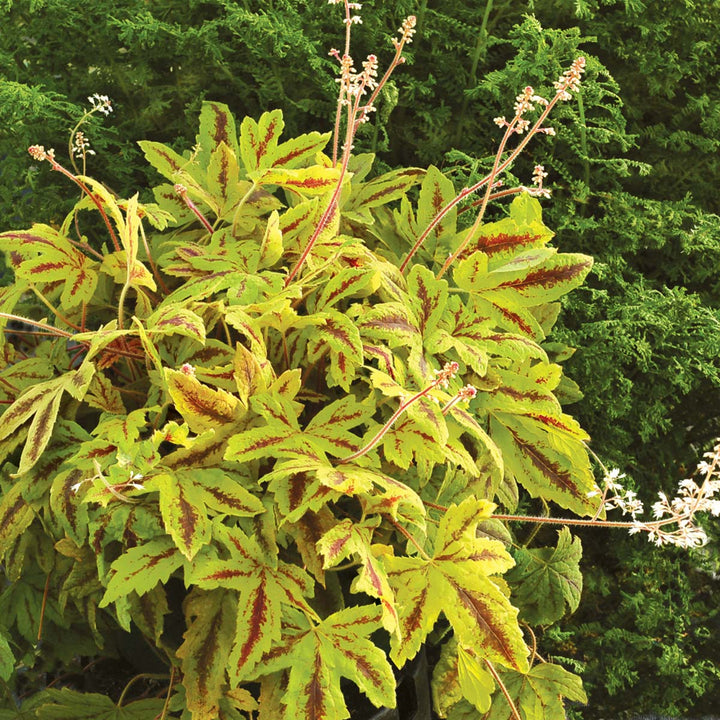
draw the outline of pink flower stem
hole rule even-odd
[[[344,89],[341,84],[339,91],[333,139],[333,166],[337,165],[337,160],[342,109],[344,97]],[[348,0],[344,0],[345,14],[345,23],[346,27],[345,34],[345,42],[344,55],[348,56],[350,52],[351,28],[352,24],[351,19],[351,15]]]
[[[443,370],[439,371],[438,375],[432,383],[422,390],[415,394],[399,406],[390,418],[366,445],[354,453],[337,461],[338,464],[346,463],[356,459],[366,454],[378,444],[394,423],[410,406],[439,385],[447,384],[448,379],[456,373],[458,369],[458,363],[448,363]]]
[[[78,186],[92,201],[95,205],[100,213],[105,223],[112,240],[115,250],[120,252],[121,248],[116,235],[112,227],[109,219],[101,203],[91,191],[80,179],[57,162],[50,154],[45,157],[51,164],[52,169],[62,173]]]
[[[187,188],[181,184],[176,184],[174,187],[175,192],[179,195],[189,209],[193,212],[203,225],[210,235],[213,235],[214,229],[207,219],[191,199],[187,196]]]
[[[491,194],[488,200],[492,201],[512,195],[521,193],[527,191],[531,193],[532,189],[525,186],[517,186],[519,187],[509,188]],[[482,203],[484,199],[479,199],[464,207],[458,210],[458,215],[463,213],[476,207]]]
[[[471,228],[467,232],[464,239],[452,254],[448,257],[437,275],[437,279],[441,278],[450,266],[465,248],[477,231],[481,223],[498,173],[502,155],[519,118],[519,114],[510,122],[507,127],[496,154],[494,163],[480,208],[474,223]]]

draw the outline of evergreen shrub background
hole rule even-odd
[[[535,143],[514,171],[520,182],[529,182],[533,162],[544,162],[554,194],[545,211],[561,250],[593,254],[597,262],[588,283],[566,303],[557,338],[579,348],[565,368],[586,394],[571,410],[593,436],[593,447],[603,460],[626,470],[647,502],[661,485],[670,493],[720,428],[720,199],[720,76],[720,5],[679,0],[494,0],[403,0],[364,4],[362,32],[356,32],[353,55],[386,54],[401,18],[413,11],[418,17],[418,33],[406,68],[383,95],[375,121],[363,128],[358,149],[377,151],[384,166],[436,163],[470,181],[487,169],[498,137],[491,118],[508,112],[512,97],[529,81],[543,94],[563,68],[580,52],[589,58],[580,104],[563,104],[555,119],[563,132]],[[289,134],[330,127],[334,116],[335,66],[326,51],[342,42],[339,18],[321,2],[198,0],[99,1],[81,6],[70,0],[6,0],[0,15],[0,231],[41,218],[61,218],[70,201],[65,180],[37,170],[25,151],[34,142],[62,151],[69,130],[87,106],[86,97],[97,92],[111,96],[116,111],[108,118],[92,121],[85,131],[96,151],[88,170],[122,194],[150,181],[136,139],[177,140],[177,147],[190,148],[202,99],[225,101],[238,116],[281,107]],[[552,629],[541,642],[546,649],[582,670],[591,703],[578,717],[595,718],[644,712],[701,714],[715,711],[714,698],[720,697],[720,673],[712,637],[720,627],[717,597],[720,556],[716,545],[694,555],[654,549],[639,539],[617,535],[599,540],[584,536],[586,589],[579,612],[561,630]]]

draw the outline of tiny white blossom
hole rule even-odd
[[[108,96],[95,93],[87,98],[92,107],[92,110],[99,112],[107,116],[113,109],[112,104]]]

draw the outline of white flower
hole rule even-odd
[[[113,109],[112,104],[108,96],[95,93],[87,98],[92,107],[92,111],[99,112],[107,116]]]

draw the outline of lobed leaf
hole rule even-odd
[[[506,689],[517,708],[522,708],[526,720],[554,720],[565,716],[562,697],[578,702],[587,703],[587,698],[582,688],[581,679],[558,665],[549,663],[538,663],[524,673],[511,670],[501,670],[500,675]],[[493,697],[490,711],[483,720],[513,720],[514,715],[501,691],[497,691]]]
[[[563,527],[559,532],[557,547],[519,548],[514,555],[516,566],[505,575],[506,579],[513,588],[513,597],[520,606],[521,618],[534,625],[549,625],[560,619],[565,613],[566,605],[569,612],[574,612],[578,607],[582,590],[582,576],[579,566],[582,553],[582,547],[579,537],[572,538],[567,527]]]
[[[557,435],[549,435],[544,426],[530,418],[499,412],[491,414],[490,425],[490,435],[502,452],[506,468],[518,482],[524,486],[533,497],[542,496],[580,515],[595,515],[596,505],[588,495],[595,487],[594,477],[590,467],[587,452],[581,442],[569,437],[560,439]]]
[[[188,709],[192,714],[193,720],[216,720],[218,716],[219,701],[225,688],[227,663],[231,647],[236,615],[236,600],[234,594],[220,589],[208,591],[194,589],[184,603],[187,630],[183,635],[184,641],[175,654],[180,657]]]
[[[222,143],[237,157],[239,153],[235,118],[227,105],[216,101],[209,101],[205,100],[202,104],[199,120],[199,130],[196,140],[196,144],[200,149],[198,153],[198,162],[203,168],[207,165],[214,150]]]
[[[284,126],[281,109],[263,113],[258,121],[245,117],[241,124],[239,143],[240,156],[248,172],[260,170],[271,167],[273,160],[273,156],[278,145],[278,141]]]
[[[159,583],[166,583],[171,574],[183,564],[183,558],[172,539],[166,536],[148,541],[143,544],[129,549],[113,562],[111,568],[112,574],[98,607],[104,607],[134,591],[140,595],[147,593]]]
[[[165,377],[168,391],[177,410],[183,417],[193,432],[201,433],[206,430],[216,428],[220,425],[233,423],[236,418],[237,398],[229,393],[219,389],[215,390],[199,382],[191,373],[165,368]]]
[[[278,145],[272,153],[272,165],[291,169],[304,166],[314,160],[318,152],[322,151],[330,140],[332,133],[319,133],[314,131],[286,141]]]

